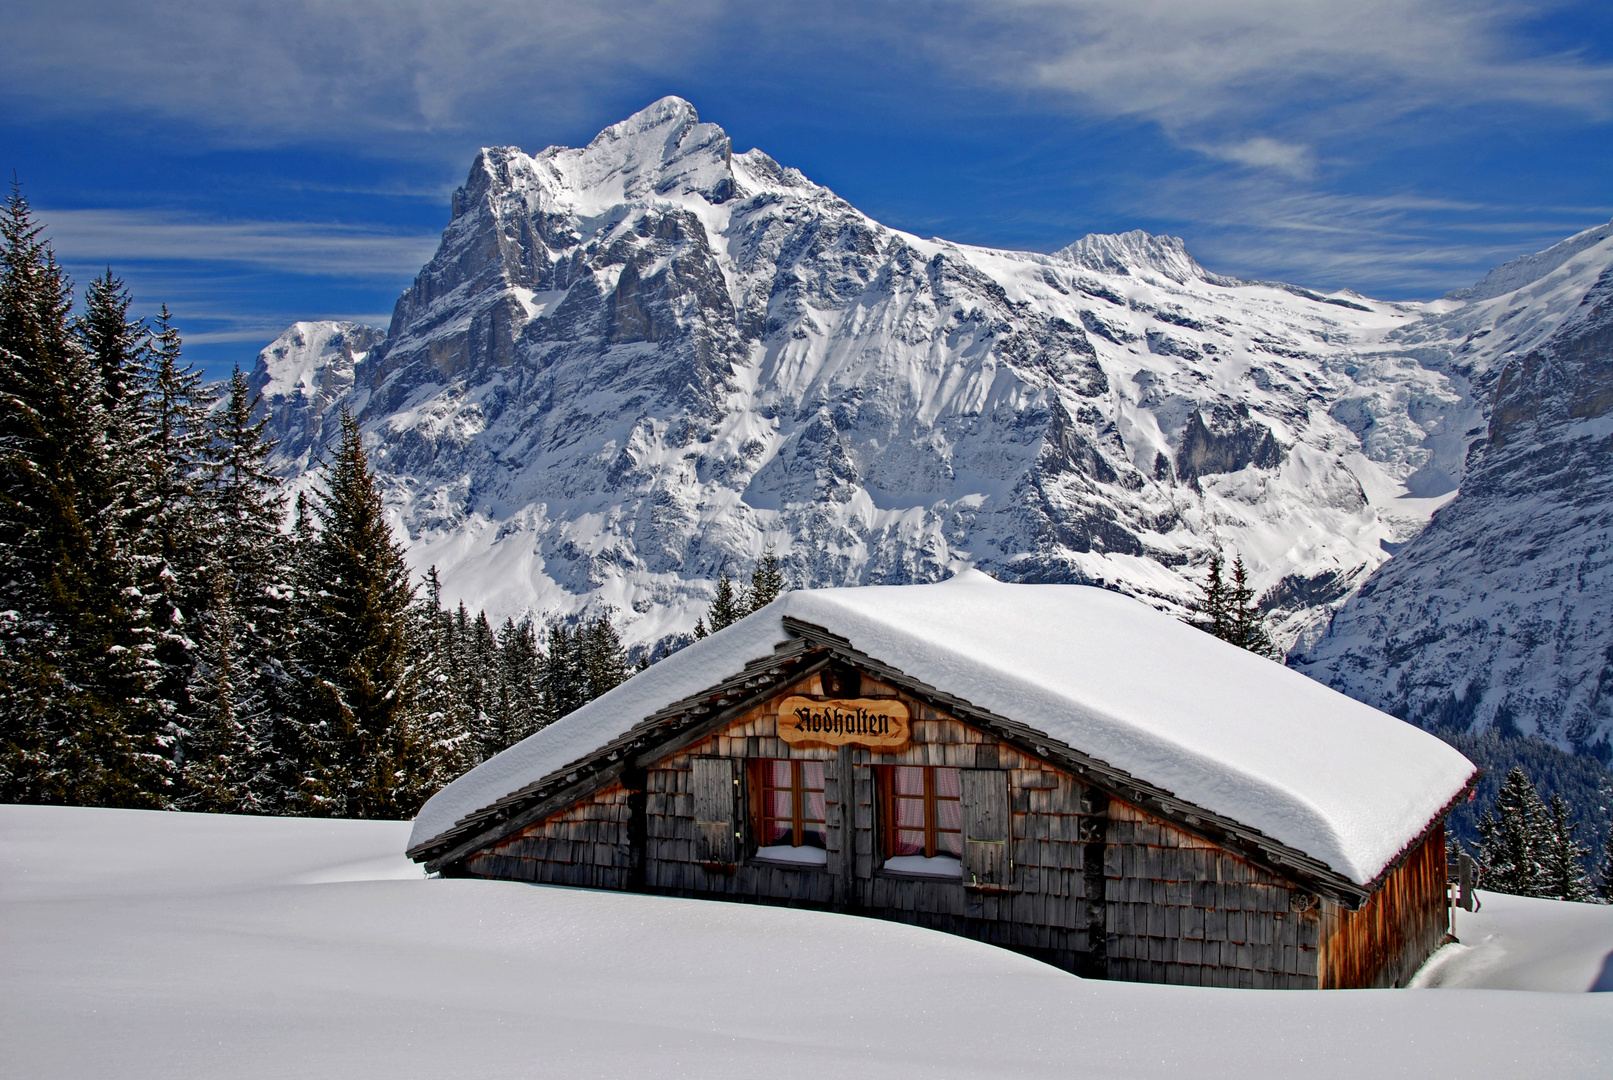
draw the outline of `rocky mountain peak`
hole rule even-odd
[[[1485,521],[1499,519],[1481,491],[1558,483],[1565,498],[1526,516],[1546,546],[1574,512],[1567,501],[1605,446],[1585,434],[1560,468],[1538,452],[1561,432],[1600,431],[1613,407],[1604,372],[1606,292],[1593,290],[1613,244],[1583,233],[1543,279],[1491,299],[1401,305],[1321,295],[1290,285],[1208,274],[1176,238],[1140,232],[1087,236],[1052,257],[963,246],[891,230],[757,150],[734,155],[725,132],[670,97],[607,129],[583,148],[489,148],[478,155],[437,252],[398,302],[386,340],[363,328],[299,324],[259,360],[284,472],[299,475],[343,404],[357,414],[415,567],[438,566],[448,596],[491,614],[553,621],[609,611],[633,648],[664,649],[692,630],[722,572],[739,578],[772,546],[794,587],[936,581],[972,565],[1007,580],[1103,584],[1175,611],[1195,593],[1213,550],[1242,555],[1284,642],[1314,642],[1347,598],[1414,597],[1417,587],[1361,589],[1387,565],[1412,564],[1431,516],[1443,507],[1452,547],[1519,558]],[[1432,641],[1429,619],[1473,625],[1459,605],[1410,609],[1393,625]],[[1335,679],[1340,664],[1383,665],[1374,652],[1315,650],[1306,669]],[[1613,726],[1598,704],[1574,730],[1534,726],[1574,742]],[[1604,579],[1584,575],[1583,613],[1608,610]],[[1344,680],[1368,701],[1388,682]],[[1479,445],[1493,410],[1502,410],[1489,449]],[[1550,704],[1514,708],[1522,728]],[[1447,685],[1462,661],[1432,661]],[[1438,596],[1460,596],[1463,583],[1444,578]],[[1571,651],[1593,665],[1577,638],[1552,646]],[[1569,567],[1538,559],[1561,582]]]
[[[1613,251],[1613,221],[1582,231],[1540,252],[1509,261],[1491,270],[1476,285],[1446,293],[1444,300],[1479,301],[1492,299],[1542,281],[1572,261],[1605,265],[1609,251]],[[1561,276],[1572,276],[1581,267],[1569,265]],[[1607,244],[1610,250],[1599,252],[1594,250]],[[1585,259],[1575,259],[1583,254]]]
[[[1182,238],[1150,234],[1141,229],[1118,234],[1089,234],[1054,253],[1054,257],[1090,270],[1123,275],[1149,269],[1179,284],[1193,279],[1210,280],[1212,276],[1207,273],[1188,252]]]

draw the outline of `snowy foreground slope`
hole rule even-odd
[[[8,1077],[42,1078],[567,1076],[1160,1077],[1316,1076],[1605,1077],[1613,1068],[1613,995],[1499,990],[1260,992],[1088,982],[979,943],[892,924],[809,912],[465,880],[421,880],[400,855],[408,824],[276,819],[0,806],[0,1024]],[[1595,983],[1613,946],[1613,910],[1488,896],[1471,952],[1444,960],[1446,985],[1525,985],[1539,990],[1580,991]]]
[[[1225,277],[1203,269],[1177,239],[1137,233],[1088,236],[1051,255],[974,248],[891,230],[757,149],[742,153],[680,98],[665,98],[577,148],[487,148],[475,159],[436,254],[397,303],[389,329],[299,322],[261,354],[253,377],[269,404],[282,472],[300,477],[345,404],[361,417],[396,525],[417,568],[438,565],[449,597],[501,617],[610,612],[632,646],[663,644],[692,629],[723,569],[741,577],[771,543],[795,587],[936,581],[970,565],[1006,580],[1104,584],[1179,611],[1217,545],[1244,554],[1269,601],[1281,642],[1309,648],[1307,670],[1385,709],[1422,716],[1472,692],[1473,665],[1506,656],[1467,712],[1485,723],[1498,711],[1569,748],[1613,730],[1613,698],[1596,692],[1605,640],[1575,637],[1586,613],[1607,608],[1604,484],[1577,499],[1568,493],[1589,452],[1563,448],[1590,428],[1534,423],[1571,406],[1513,410],[1504,455],[1489,425],[1496,393],[1520,388],[1504,375],[1581,315],[1585,298],[1613,260],[1613,225],[1590,230],[1437,302],[1410,305]],[[1432,513],[1455,497],[1477,463],[1491,492],[1548,488],[1502,530],[1484,529],[1496,500],[1451,518],[1441,547],[1402,580],[1351,617],[1334,646],[1316,647],[1331,614],[1391,557],[1411,554]],[[1491,637],[1516,613],[1526,635],[1466,652],[1455,640],[1482,621]],[[1535,561],[1535,535],[1572,532],[1575,551]],[[1483,556],[1444,566],[1478,531],[1485,531]],[[1590,393],[1577,418],[1594,424],[1613,401]],[[1553,383],[1530,376],[1523,396],[1556,401]],[[1466,611],[1494,582],[1507,596],[1483,612]]]

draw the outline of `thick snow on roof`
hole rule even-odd
[[[1045,732],[1051,738],[1318,859],[1357,884],[1370,882],[1462,788],[1475,768],[1465,757],[1436,738],[1270,661],[1231,646],[1117,593],[1082,586],[1002,584],[972,570],[942,584],[795,591],[722,632],[679,652],[569,716],[469,772],[426,803],[416,821],[410,845],[432,839],[462,817],[591,753],[662,707],[712,686],[789,638],[780,620],[786,615],[823,627],[871,657],[986,710]]]

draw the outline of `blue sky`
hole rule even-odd
[[[665,93],[679,93],[731,134],[737,150],[758,146],[892,227],[974,243],[1050,252],[1089,232],[1140,228],[1179,235],[1211,270],[1394,298],[1428,298],[1472,282],[1490,267],[1613,217],[1613,4],[1435,0],[1300,2],[1265,0],[1035,0],[771,3],[404,0],[111,3],[104,0],[0,0],[0,165],[14,172],[79,281],[109,264],[131,284],[142,312],[168,302],[195,358],[216,375],[243,364],[294,318],[384,320],[446,223],[449,197],[480,145],[575,145]]]

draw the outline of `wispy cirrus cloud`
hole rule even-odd
[[[601,0],[564,4],[506,0],[265,0],[254,5],[175,0],[151,7],[110,0],[26,0],[8,5],[7,31],[0,39],[0,84],[36,109],[60,113],[95,108],[174,116],[212,127],[217,137],[255,144],[309,138],[372,140],[460,131],[489,116],[536,110],[584,112],[593,96],[634,72],[671,70],[697,61],[711,45],[710,23],[727,6],[718,0]]]
[[[438,242],[438,234],[393,232],[370,225],[276,220],[238,220],[202,217],[160,210],[36,208],[36,217],[44,224],[59,257],[66,263],[119,265],[160,262],[215,263],[303,275],[340,277],[412,275],[429,259]]]
[[[903,57],[939,60],[957,83],[1011,87],[1063,99],[1083,115],[1143,120],[1221,160],[1301,175],[1313,142],[1340,127],[1370,127],[1422,109],[1501,102],[1606,119],[1613,114],[1613,64],[1586,52],[1532,44],[1525,27],[1567,0],[955,0],[874,3],[825,0],[757,4],[731,0],[604,0],[535,4],[527,0],[270,0],[250,5],[170,0],[156,8],[110,0],[23,0],[10,5],[0,55],[0,86],[45,111],[90,107],[144,110],[206,123],[223,136],[255,141],[314,136],[364,140],[473,130],[493,117],[588,115],[599,97],[636,81],[671,83],[743,54],[790,79],[834,56],[877,62],[875,70]]]
[[[1479,203],[1469,200],[1431,198],[1414,192],[1363,195],[1320,191],[1266,173],[1234,178],[1163,177],[1132,192],[1129,203],[1139,215],[1158,205],[1169,205],[1194,227],[1194,255],[1209,268],[1243,274],[1249,266],[1266,268],[1260,274],[1315,287],[1352,287],[1382,298],[1429,298],[1472,283],[1495,265],[1548,246],[1613,216],[1613,205],[1585,208],[1583,213],[1564,213],[1558,208]]]
[[[1305,178],[1314,173],[1315,144],[1342,132],[1381,128],[1407,115],[1491,105],[1528,108],[1604,121],[1613,116],[1613,63],[1580,50],[1534,45],[1526,26],[1546,13],[1574,5],[1510,0],[1143,0],[974,0],[936,4],[969,23],[966,34],[940,20],[921,33],[921,46],[972,77],[1068,98],[1074,108],[1091,115],[1133,118],[1155,123],[1171,138],[1210,157]]]

